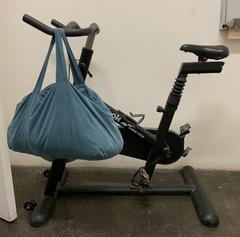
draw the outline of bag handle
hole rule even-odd
[[[45,75],[47,67],[49,60],[53,47],[55,43],[55,40],[54,35],[51,40],[47,55],[45,59],[44,63],[39,76],[36,84],[34,88],[33,92],[35,92],[39,93],[41,89]]]
[[[77,64],[74,56],[70,46],[66,37],[65,33],[63,29],[61,29],[61,35],[64,43],[66,47],[70,64],[73,76],[74,82],[75,85],[80,84],[85,84],[85,81],[79,68]]]
[[[46,58],[45,59],[44,63],[39,76],[37,82],[33,91],[39,93],[40,93],[46,72],[49,60],[53,47],[56,41],[56,82],[64,80],[67,80],[67,73],[65,59],[63,49],[62,40],[62,38],[67,50],[68,56],[72,70],[75,85],[76,84],[85,84],[85,82],[81,73],[78,67],[74,57],[72,51],[66,38],[64,30],[60,28],[56,28],[55,31],[55,35],[52,37]]]

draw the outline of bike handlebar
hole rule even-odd
[[[61,28],[63,28],[65,25],[61,23],[54,19],[52,19],[51,24],[56,27]]]
[[[51,21],[51,23],[52,25],[59,28],[70,29],[81,29],[81,28],[76,22],[72,21],[70,22],[66,25],[63,24],[59,22],[54,19]]]
[[[95,32],[98,33],[101,31],[96,23],[92,23],[88,28],[78,29],[64,29],[66,36],[69,37],[86,36],[90,35]],[[49,35],[54,35],[54,29],[46,25],[32,17],[26,14],[23,17],[23,21],[37,29]],[[58,22],[54,20],[54,22],[57,22],[56,24],[62,28],[64,25]]]

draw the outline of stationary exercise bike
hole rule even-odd
[[[185,52],[189,52],[198,56],[198,62],[182,63],[177,77],[164,107],[158,106],[156,111],[162,114],[161,120],[157,129],[146,129],[140,126],[141,121],[145,118],[143,114],[131,114],[131,117],[121,111],[117,110],[106,104],[112,113],[114,121],[118,124],[124,140],[124,147],[120,154],[146,161],[145,165],[141,167],[134,173],[130,184],[123,186],[110,185],[94,186],[85,185],[81,187],[65,186],[65,182],[68,175],[68,170],[64,167],[68,161],[61,159],[52,161],[51,170],[46,170],[44,173],[48,180],[44,194],[38,204],[33,201],[26,202],[24,206],[26,210],[33,211],[30,221],[31,226],[38,227],[44,225],[50,218],[56,202],[57,195],[62,195],[68,193],[75,193],[95,195],[191,195],[192,199],[194,205],[200,221],[205,225],[211,227],[216,227],[219,223],[219,219],[206,194],[202,188],[199,180],[193,168],[189,166],[182,168],[182,175],[186,184],[174,186],[151,186],[151,179],[157,164],[171,164],[188,155],[190,148],[184,148],[184,138],[190,131],[190,125],[186,124],[181,127],[179,133],[169,130],[171,122],[180,102],[183,90],[188,74],[216,73],[220,73],[225,62],[217,61],[207,62],[208,59],[219,60],[228,56],[229,52],[227,47],[223,46],[204,46],[185,44],[179,49]],[[76,22],[71,22],[66,26],[55,20],[51,21],[54,26],[64,28],[67,37],[88,36],[85,47],[83,47],[79,62],[79,67],[84,78],[89,74],[89,68],[93,52],[92,48],[95,36],[100,32],[97,24],[92,24],[87,28],[81,29]],[[23,15],[23,21],[43,32],[50,35],[54,35],[54,30],[33,18],[27,15]],[[136,121],[137,117],[140,120]]]

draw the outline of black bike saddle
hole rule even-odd
[[[211,46],[207,46],[188,44],[184,44],[186,45],[181,46],[180,50],[184,51],[185,52],[189,52],[193,53],[198,56],[200,62],[201,61],[207,61],[207,59],[212,59],[219,60],[225,58],[229,55],[229,51],[227,47],[222,45]]]

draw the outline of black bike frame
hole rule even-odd
[[[195,63],[183,63],[166,103],[165,108],[158,106],[157,111],[163,114],[157,129],[147,129],[143,128],[133,119],[122,112],[107,105],[113,115],[115,122],[119,124],[124,141],[124,147],[120,154],[145,160],[146,161],[145,168],[151,180],[156,163],[164,164],[160,161],[163,157],[168,158],[175,155],[173,153],[177,151],[177,160],[183,155],[183,142],[187,129],[179,135],[175,133],[170,133],[169,129],[174,115],[179,105],[188,74],[213,73],[218,73],[222,71],[223,62],[199,62]],[[129,188],[129,185],[103,185],[64,186],[68,173],[66,167],[66,160],[62,159],[55,159],[52,163],[50,172],[44,194],[39,202],[37,206],[31,203],[34,207],[30,222],[31,226],[38,227],[44,225],[50,218],[56,202],[57,195],[73,193],[97,195],[190,195],[191,197],[200,221],[205,225],[211,227],[216,227],[219,223],[219,219],[204,190],[202,189],[200,181],[194,169],[189,166],[185,166],[182,170],[182,175],[186,185],[162,186],[156,186],[152,187],[150,192],[142,192],[142,187]],[[91,24],[89,28],[81,29],[75,22],[71,22],[66,26],[54,20],[53,19],[52,24],[58,27],[64,27],[68,36],[79,36],[86,35],[88,36],[86,44],[82,51],[79,62],[79,67],[85,80],[87,75],[93,52],[92,47],[95,35],[100,30],[96,24]],[[28,15],[24,15],[23,20],[34,27],[50,35],[54,34],[54,29],[52,29]],[[171,143],[168,147],[167,142]],[[76,29],[74,32],[70,29]],[[171,154],[171,146],[173,148]],[[179,142],[177,146],[175,144]]]

